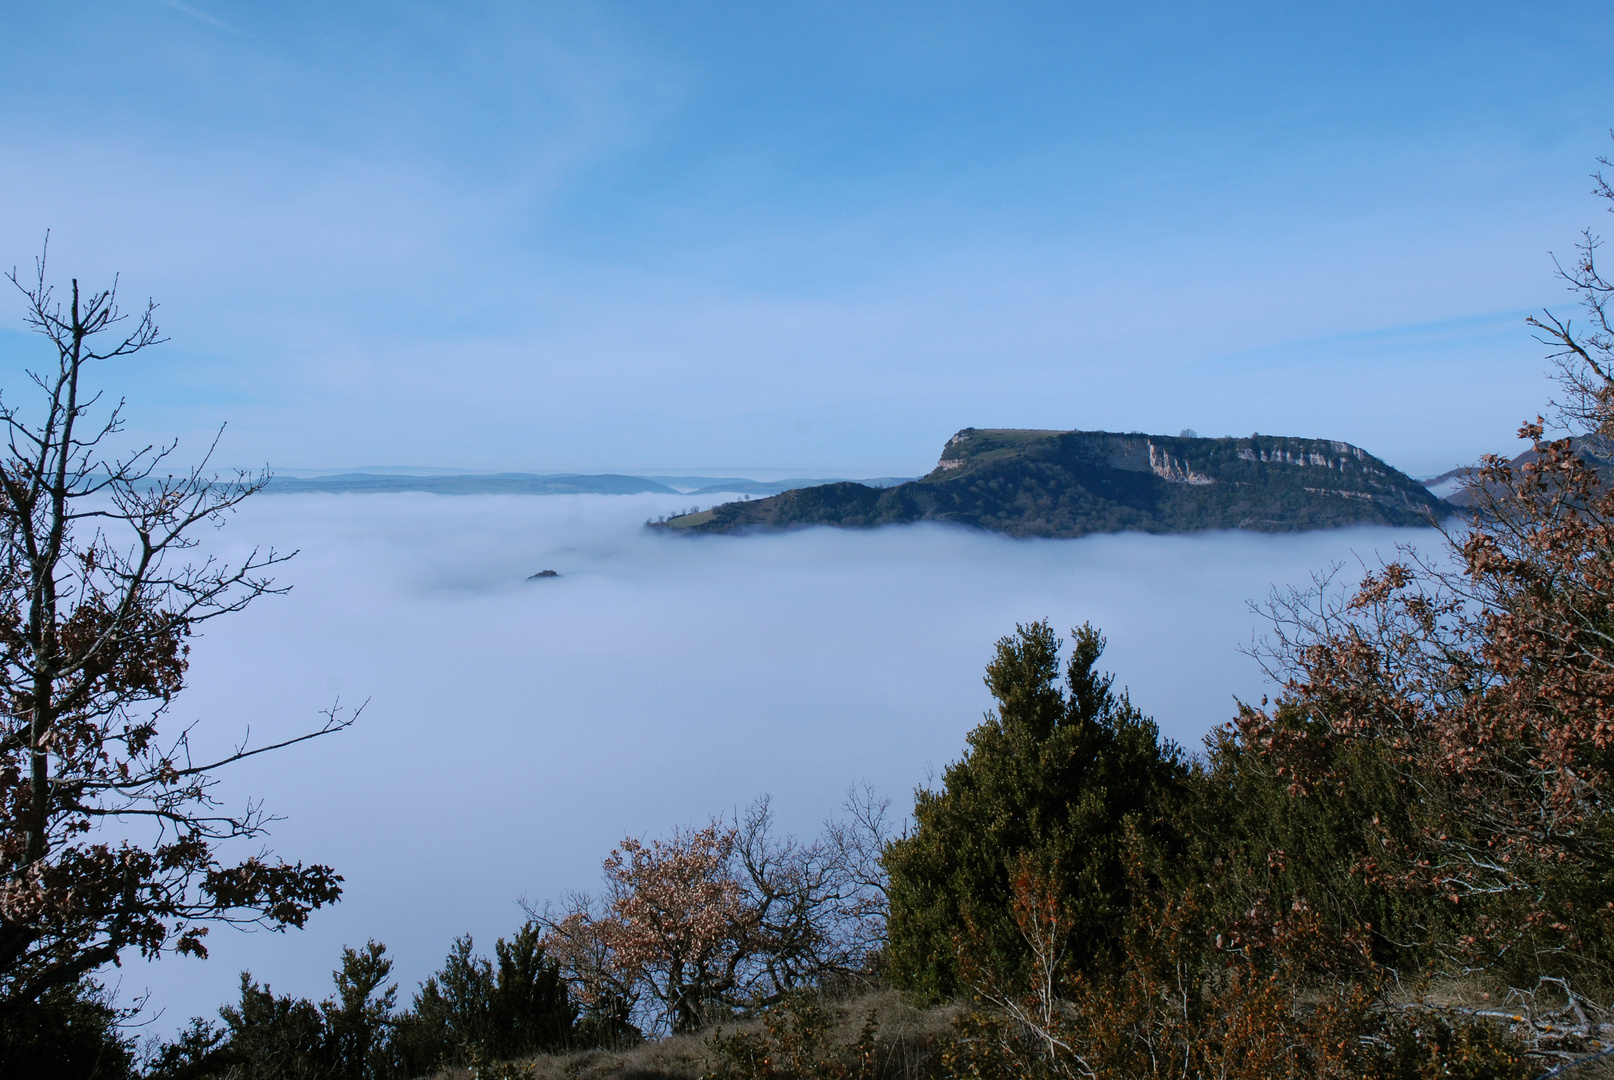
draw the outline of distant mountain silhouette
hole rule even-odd
[[[266,488],[267,492],[289,494],[318,493],[377,493],[422,492],[441,494],[634,494],[650,493],[676,494],[675,489],[645,478],[613,474],[584,475],[572,474],[537,475],[518,474],[422,476],[392,474],[348,473],[304,479],[275,477]]]

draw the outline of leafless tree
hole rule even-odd
[[[1584,230],[1573,259],[1567,266],[1558,262],[1558,275],[1579,301],[1590,328],[1578,331],[1570,320],[1547,311],[1526,321],[1538,331],[1538,339],[1553,350],[1548,356],[1558,369],[1557,380],[1565,396],[1552,402],[1560,424],[1591,443],[1600,456],[1606,456],[1614,439],[1614,347],[1614,284],[1596,266],[1596,253],[1602,240],[1591,228]],[[1614,188],[1600,171],[1593,175],[1593,194],[1608,202],[1607,210],[1614,213]],[[1601,166],[1614,168],[1609,158],[1598,158]]]
[[[885,941],[886,879],[878,860],[888,836],[889,801],[876,798],[870,789],[849,790],[844,816],[827,821],[822,835],[810,841],[775,834],[769,798],[756,799],[736,821],[736,855],[744,895],[756,914],[756,936],[739,981],[751,1002],[768,1005],[793,990],[864,972]]]
[[[55,364],[29,376],[37,390],[30,408],[0,399],[0,633],[0,1015],[134,951],[149,957],[169,950],[201,956],[210,922],[300,927],[311,910],[338,898],[340,877],[328,866],[285,863],[264,851],[227,863],[223,846],[260,835],[269,819],[257,802],[230,813],[212,796],[218,768],[348,726],[357,715],[333,707],[312,731],[265,746],[242,744],[212,759],[193,756],[189,728],[165,736],[158,726],[185,680],[190,639],[201,625],[277,590],[267,572],[290,556],[257,549],[238,564],[187,556],[202,525],[213,525],[268,482],[267,474],[216,479],[206,465],[169,472],[174,443],[117,454],[113,446],[123,429],[123,402],[105,408],[86,378],[91,367],[132,357],[162,341],[150,302],[136,318],[120,312],[114,288],[88,293],[73,279],[69,295],[59,300],[47,280],[43,253],[32,276],[7,275],[26,301],[26,324],[54,347]]]

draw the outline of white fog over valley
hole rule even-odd
[[[439,965],[454,936],[472,932],[482,952],[521,923],[520,897],[538,901],[597,886],[600,861],[620,839],[702,821],[770,792],[782,826],[803,834],[835,811],[849,784],[870,783],[906,811],[913,787],[954,759],[990,702],[981,677],[995,640],[1019,622],[1048,617],[1061,632],[1089,619],[1109,636],[1105,665],[1169,736],[1190,747],[1233,712],[1233,695],[1257,700],[1266,688],[1255,662],[1237,651],[1261,626],[1247,604],[1330,564],[1390,553],[1399,541],[1439,549],[1433,530],[1350,529],[1293,534],[1101,535],[1078,540],[1030,541],[938,525],[693,538],[646,531],[644,520],[689,507],[688,496],[260,495],[251,499],[207,545],[236,559],[253,543],[300,551],[278,577],[294,590],[211,625],[193,649],[189,688],[173,704],[174,723],[199,719],[198,735],[222,745],[250,727],[255,744],[310,726],[333,701],[370,703],[353,729],[235,766],[218,792],[228,802],[261,797],[279,815],[269,843],[289,858],[331,863],[347,878],[343,900],[288,935],[213,930],[208,960],[131,961],[108,978],[126,1001],[150,989],[155,1031],[165,1034],[233,997],[243,967],[281,992],[324,997],[341,947],[374,938],[389,945],[404,999]],[[559,578],[527,581],[547,568]]]

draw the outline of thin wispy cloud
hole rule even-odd
[[[9,73],[0,114],[0,247],[21,263],[54,224],[64,270],[114,272],[161,302],[176,346],[129,380],[152,404],[131,414],[152,439],[234,420],[239,459],[317,468],[361,461],[540,470],[715,463],[903,474],[927,464],[944,438],[965,425],[1290,432],[1351,440],[1414,472],[1507,444],[1541,368],[1524,329],[1463,338],[1396,330],[1528,310],[1560,300],[1547,252],[1570,243],[1593,212],[1583,181],[1607,134],[1582,105],[1613,85],[1584,10],[1560,9],[1588,31],[1567,45],[1500,7],[1467,20],[1457,36],[1432,12],[1356,9],[1347,17],[1228,6],[1174,17],[1083,8],[957,7],[924,22],[849,5],[802,18],[786,9],[557,4],[536,7],[241,5],[165,0],[187,19],[153,21],[141,6],[91,0],[69,35],[64,11],[41,5],[14,16],[0,54]],[[1489,403],[1465,393],[1478,371],[1499,381]],[[465,409],[466,386],[499,387]]]
[[[155,0],[161,5],[180,12],[217,28],[236,34],[242,33],[238,28],[228,24],[208,13],[178,0]]]

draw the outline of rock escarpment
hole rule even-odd
[[[1413,480],[1360,448],[1337,441],[1256,435],[1246,438],[1192,438],[1091,431],[986,430],[969,428],[950,438],[934,471],[918,480],[883,489],[848,482],[796,489],[765,499],[732,503],[667,521],[660,527],[688,532],[728,532],[824,525],[863,527],[918,521],[947,521],[1020,536],[1065,537],[1128,530],[1161,533],[1238,528],[1280,532],[1363,524],[1407,526],[1431,523],[1453,510]]]

